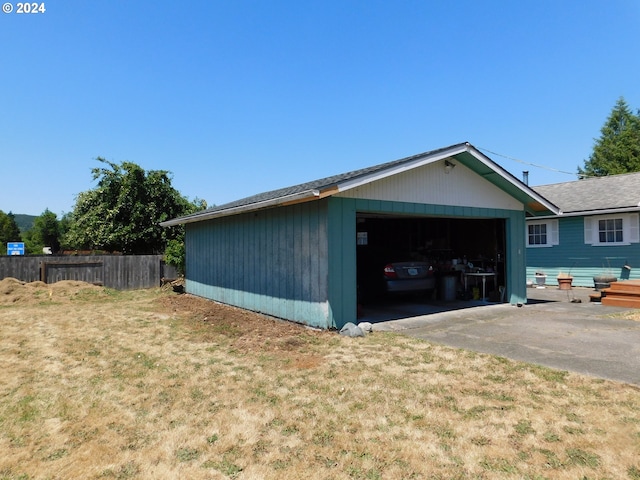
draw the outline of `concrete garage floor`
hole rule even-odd
[[[619,313],[629,311],[620,307],[610,307],[589,301],[589,294],[594,293],[593,289],[577,287],[565,292],[552,285],[542,289],[534,288],[527,289],[528,303],[520,307],[514,305],[473,301],[439,302],[413,299],[405,302],[391,301],[364,309],[359,320],[373,323],[374,331],[393,331],[449,346],[506,357],[511,359],[623,382],[640,386],[640,321],[620,319]],[[572,299],[579,299],[582,303],[573,303]]]

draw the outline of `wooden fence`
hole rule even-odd
[[[164,263],[161,255],[98,255],[76,256],[54,256],[50,255],[32,256],[15,256],[0,256],[0,280],[7,277],[12,277],[25,282],[42,281],[46,283],[53,283],[63,280],[71,280],[82,281],[119,290],[125,290],[147,288],[159,286],[163,278],[174,279],[178,276],[175,268]]]

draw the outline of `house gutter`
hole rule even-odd
[[[637,205],[632,207],[628,207],[608,209],[583,211],[565,212],[560,211],[558,215],[566,217],[591,216],[624,213],[631,213],[638,212],[640,209]],[[530,217],[526,219],[528,220],[550,219],[558,217],[555,215],[547,215],[545,216]]]
[[[159,224],[163,227],[168,227],[197,222],[217,218],[239,214],[271,207],[295,204],[317,199],[321,197],[321,191],[313,189],[277,198],[226,209],[211,211],[213,212],[200,212],[192,215],[166,221]]]

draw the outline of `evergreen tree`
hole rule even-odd
[[[7,254],[7,243],[12,242],[22,242],[22,237],[14,216],[11,212],[7,214],[0,210],[0,254]]]
[[[620,97],[601,130],[601,137],[596,140],[593,151],[588,160],[584,160],[584,168],[577,167],[580,176],[603,176],[640,171],[640,111],[634,115],[622,96]]]
[[[41,215],[35,218],[33,227],[25,233],[25,246],[28,253],[35,254],[41,254],[43,247],[50,247],[53,253],[58,252],[60,248],[60,225],[58,220],[56,214],[47,209]]]

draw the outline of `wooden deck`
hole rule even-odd
[[[624,307],[640,309],[640,280],[625,280],[611,283],[610,287],[603,290],[601,302],[603,305]]]

